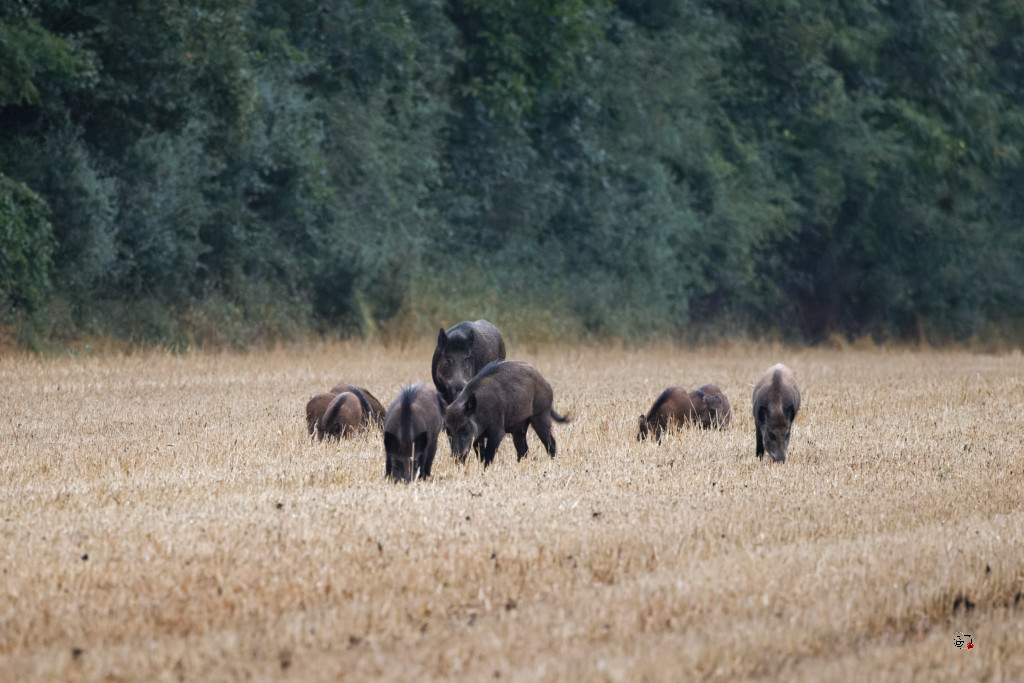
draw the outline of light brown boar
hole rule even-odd
[[[345,391],[334,396],[324,413],[316,423],[315,430],[317,440],[347,438],[357,433],[365,422],[366,412],[366,399],[352,392]]]
[[[792,371],[783,364],[776,364],[767,370],[757,383],[753,391],[752,405],[755,422],[756,446],[756,456],[760,459],[766,451],[774,462],[785,462],[792,424],[800,408],[801,392]]]
[[[307,432],[312,436],[316,428],[317,423],[326,411],[331,402],[337,394],[335,391],[331,393],[324,393],[315,395],[308,400],[306,407],[306,412]]]
[[[317,424],[321,419],[334,398],[339,394],[349,392],[359,397],[363,411],[363,424],[371,420],[381,426],[385,416],[385,410],[379,400],[364,388],[341,382],[336,385],[328,392],[315,395],[308,400],[306,407],[306,415],[307,431],[312,437],[320,439],[322,435],[316,434]]]
[[[696,407],[701,426],[706,429],[724,429],[728,427],[731,420],[731,406],[725,394],[715,384],[709,383],[701,386],[691,395],[691,399]]]
[[[669,386],[658,396],[647,415],[641,415],[638,419],[638,427],[637,440],[643,440],[652,434],[659,443],[665,432],[674,427],[690,424],[707,429],[713,428],[720,429],[726,427],[731,419],[731,407],[723,392],[715,384],[706,384],[691,393],[681,386]]]
[[[368,410],[364,405],[365,419],[372,419],[379,425],[383,424],[383,421],[386,416],[386,412],[381,402],[369,391],[363,387],[357,387],[347,383],[342,382],[335,385],[329,392],[336,395],[345,392],[350,392],[357,395],[362,394],[368,405]]]

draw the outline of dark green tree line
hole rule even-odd
[[[164,344],[236,344],[319,331],[361,335],[405,319],[425,328],[486,312],[500,324],[503,310],[536,311],[563,322],[558,331],[631,338],[690,337],[703,331],[768,332],[814,342],[833,334],[941,341],[1017,331],[1024,316],[1024,201],[1019,186],[1024,119],[1024,12],[1009,3],[929,1],[906,6],[857,0],[782,1],[418,0],[353,2],[217,0],[189,3],[98,0],[17,0],[0,8],[0,315],[31,343],[97,334]]]

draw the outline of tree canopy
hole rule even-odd
[[[1024,318],[1024,9],[1017,3],[734,0],[407,0],[354,2],[209,0],[187,3],[99,0],[16,0],[0,10],[0,322],[18,328],[29,345],[98,334],[147,343],[239,345],[314,332],[366,336],[388,327],[423,327],[486,315],[513,332],[544,327],[553,335],[688,339],[717,334],[770,334],[811,343],[836,335],[939,342],[983,336],[1017,339]]]

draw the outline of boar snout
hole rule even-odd
[[[457,397],[462,391],[465,387],[468,382],[460,378],[461,379],[453,379],[448,382],[448,387],[450,392],[453,397]]]
[[[454,426],[449,422],[451,451],[460,462],[464,463],[473,445],[476,436],[474,426],[470,420],[466,420],[464,423]]]
[[[477,435],[477,427],[473,418],[477,407],[477,402],[475,393],[469,396],[464,402],[460,401],[449,406],[445,415],[445,421],[450,440],[452,453],[460,462],[464,463]]]

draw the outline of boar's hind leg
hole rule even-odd
[[[385,433],[384,435],[385,457],[385,476],[390,477],[392,473],[392,466],[394,455],[397,451],[399,447],[399,443],[397,439],[393,434]]]
[[[517,461],[521,460],[526,455],[528,448],[526,437],[526,431],[528,423],[524,423],[520,429],[518,428],[511,433],[517,456]]]
[[[550,457],[554,457],[556,453],[556,443],[552,433],[552,421],[550,413],[546,411],[532,417],[532,422],[534,430],[537,434]]]
[[[423,477],[429,477],[431,474],[431,470],[437,447],[437,440],[436,436],[434,438],[428,441],[427,446],[425,450],[423,466]]]
[[[427,463],[427,452],[430,446],[429,435],[427,432],[422,432],[414,438],[413,453],[412,476],[422,478],[429,476],[429,466]]]

